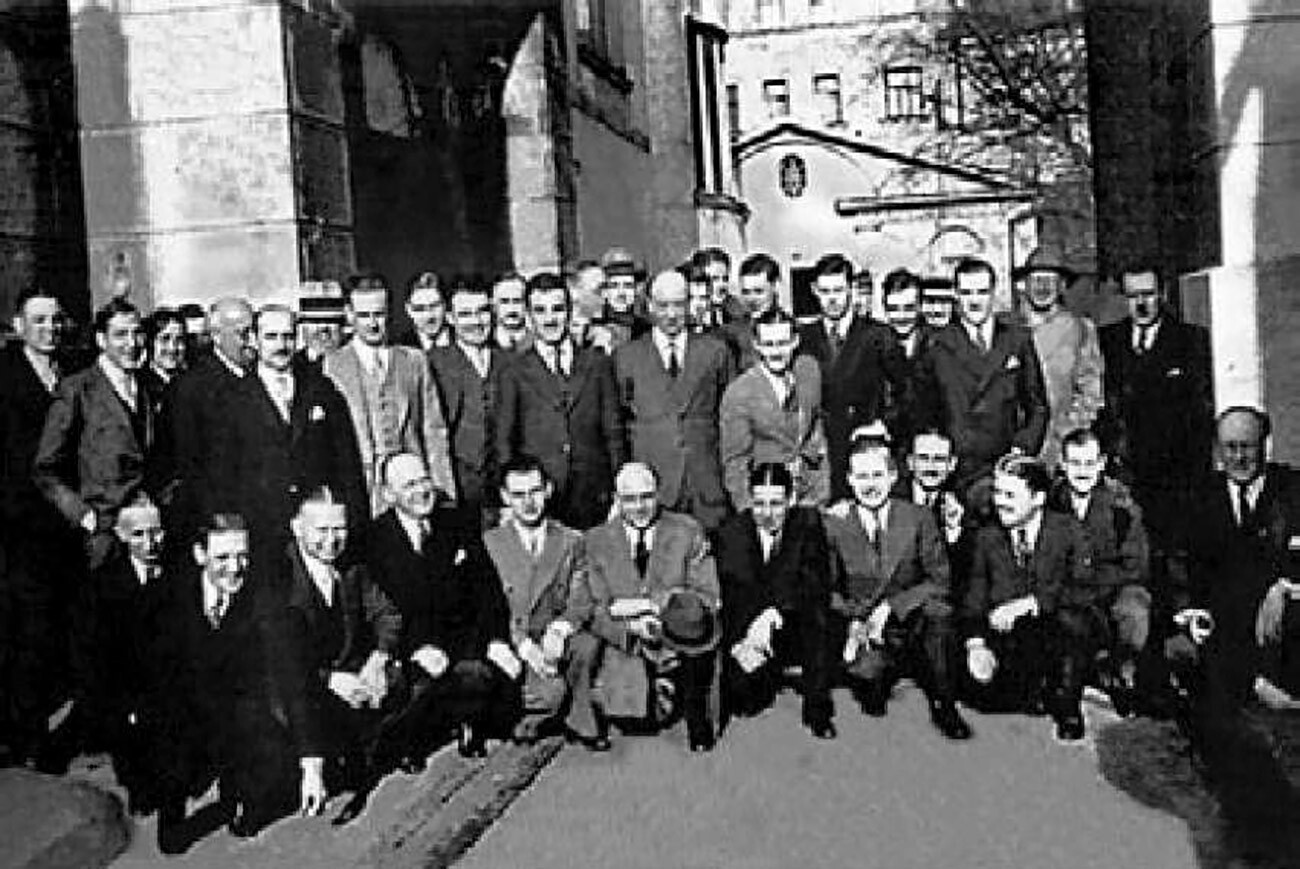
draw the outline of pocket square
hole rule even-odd
[[[1013,355],[1007,357],[1005,364],[1005,370],[1009,371],[1013,371],[1022,366],[1018,356]]]
[[[468,556],[467,551],[463,548],[459,548],[456,553],[453,560],[454,565],[459,566],[466,560]]]
[[[325,409],[319,405],[313,405],[309,413],[309,422],[319,422],[324,420],[326,416]]]
[[[1183,375],[1183,371],[1180,367],[1175,367],[1167,370],[1166,376],[1171,378],[1174,377],[1178,377]]]

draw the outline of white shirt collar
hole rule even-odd
[[[684,355],[688,336],[688,332],[685,330],[671,339],[657,326],[651,330],[652,341],[666,364],[670,346],[675,348],[678,354],[680,364],[684,363]]]
[[[117,395],[126,403],[134,408],[138,393],[135,380],[133,376],[109,360],[106,354],[101,353],[97,359],[97,363],[100,369],[107,378]]]
[[[368,369],[372,370],[378,365],[386,365],[388,358],[388,346],[374,347],[354,336],[351,342],[363,366]]]
[[[638,530],[632,526],[625,524],[624,529],[628,543],[630,552],[635,553],[636,544],[638,537]],[[647,551],[653,551],[654,541],[657,526],[657,522],[650,525],[644,532],[645,533],[644,540]]]
[[[1071,488],[1069,495],[1073,513],[1081,522],[1085,517],[1093,496],[1092,492],[1085,495],[1080,495]]]
[[[756,526],[756,529],[761,551],[765,561],[770,560],[781,535],[781,529],[768,529]]]
[[[759,362],[758,367],[776,393],[778,404],[784,404],[794,383],[793,365],[784,377],[775,376],[763,363]]]
[[[420,547],[421,531],[421,520],[410,516],[400,510],[395,510],[396,515],[412,546],[412,548],[418,551]]]
[[[487,344],[477,347],[467,344],[461,340],[457,339],[455,344],[472,364],[481,377],[486,377],[491,365],[491,345]]]
[[[287,385],[291,391],[295,383],[291,368],[282,372],[271,368],[260,361],[257,367],[257,375],[264,385],[272,392],[283,385]]]
[[[929,493],[919,481],[915,477],[912,481],[912,500],[914,504],[924,506],[926,503],[926,499]],[[942,490],[938,490],[933,494],[936,499],[942,496]]]
[[[1032,550],[1036,550],[1043,519],[1043,512],[1040,511],[1030,517],[1028,521],[1021,527],[1027,532],[1026,537]],[[1012,529],[1012,539],[1015,540],[1019,533],[1020,528]]]
[[[332,566],[311,557],[300,549],[301,558],[310,578],[324,599],[327,605],[332,607],[336,585],[337,570]]]
[[[1163,318],[1157,318],[1150,326],[1142,327],[1134,321],[1131,337],[1131,345],[1134,349],[1138,348],[1139,342],[1144,340],[1141,350],[1148,351],[1154,346]]]
[[[1245,487],[1245,496],[1252,509],[1256,506],[1265,484],[1265,474],[1263,472]],[[1239,484],[1228,478],[1227,487],[1230,503],[1236,520],[1240,523],[1238,496]]]
[[[864,530],[868,530],[869,515],[878,523],[876,529],[877,533],[888,527],[888,520],[891,503],[888,497],[879,509],[873,511],[866,508],[859,504],[855,504],[855,508],[859,521],[863,525]]]
[[[557,345],[546,344],[539,342],[534,345],[546,365],[553,368],[557,363],[567,368],[571,374],[575,354],[572,340],[567,336]]]
[[[845,339],[852,325],[854,318],[853,312],[848,312],[837,321],[826,317],[822,318],[823,327],[828,335],[833,331],[841,341]]]
[[[988,318],[980,325],[976,326],[964,320],[961,321],[963,327],[966,331],[973,343],[978,343],[977,336],[982,339],[986,349],[991,349],[993,341],[993,335],[995,324],[994,316],[991,313]]]
[[[247,373],[243,367],[237,364],[226,356],[219,347],[213,346],[212,351],[214,356],[237,378],[242,378]]]
[[[203,600],[203,612],[205,615],[211,613],[218,602],[219,598],[223,593],[215,587],[204,575],[200,580]],[[234,596],[227,596],[222,614],[229,609]]]
[[[535,550],[538,555],[543,551],[546,537],[546,521],[544,520],[534,528],[529,528],[515,520],[511,521],[525,551],[531,553]]]
[[[129,559],[135,575],[141,587],[147,586],[149,579],[148,574],[150,570],[150,566],[132,556]],[[158,565],[154,565],[154,569],[158,569]]]
[[[23,349],[24,355],[40,380],[49,392],[54,390],[58,380],[58,371],[53,358],[45,354],[33,351],[30,347],[25,345]]]

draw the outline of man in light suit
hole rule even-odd
[[[600,350],[577,347],[570,334],[571,301],[567,285],[561,276],[543,271],[528,281],[528,304],[536,335],[534,347],[517,355],[501,374],[496,434],[496,458],[506,463],[522,453],[540,459],[555,487],[554,517],[580,531],[602,522],[608,516],[615,469],[621,465],[626,448],[612,361]]]
[[[821,377],[817,362],[810,357],[795,354],[800,342],[792,316],[776,308],[754,320],[755,344],[760,360],[728,385],[720,406],[720,450],[726,488],[736,511],[748,508],[748,477],[753,468],[764,462],[777,462],[789,467],[795,480],[798,503],[809,505],[825,505],[830,492],[822,416]]]
[[[847,496],[847,461],[851,432],[858,427],[886,417],[886,404],[890,395],[902,397],[906,388],[905,362],[892,330],[885,325],[853,311],[850,301],[850,285],[854,279],[853,265],[841,254],[827,254],[816,263],[813,290],[821,309],[821,319],[799,329],[799,350],[816,360],[820,367],[823,417],[828,453],[831,496],[836,499]]]
[[[721,399],[732,376],[730,353],[720,340],[704,335],[689,335],[686,327],[687,289],[685,279],[676,271],[658,274],[650,288],[650,311],[656,323],[651,333],[619,348],[614,359],[622,406],[631,445],[631,458],[654,466],[660,483],[659,499],[664,508],[693,515],[708,531],[716,528],[729,511],[719,455],[718,415]]]
[[[148,466],[156,433],[152,407],[137,377],[145,358],[145,337],[139,311],[131,303],[115,298],[97,311],[93,325],[100,354],[95,364],[63,381],[48,412],[34,461],[33,475],[38,490],[59,510],[70,528],[78,528],[84,533],[89,566],[92,570],[103,564],[110,554],[118,510],[141,492],[155,486]]]
[[[350,280],[347,290],[347,316],[355,334],[349,343],[325,358],[322,371],[335,383],[350,407],[373,516],[383,510],[382,483],[378,475],[384,459],[400,452],[410,452],[426,460],[436,485],[452,502],[457,499],[447,428],[439,393],[424,353],[412,348],[390,346],[388,339],[388,289],[381,279],[371,278],[368,284]]]
[[[616,484],[619,515],[586,533],[587,583],[580,591],[588,598],[592,614],[591,633],[603,643],[603,658],[597,679],[604,689],[599,703],[609,717],[659,720],[657,699],[660,691],[674,691],[685,712],[690,750],[707,752],[716,744],[709,695],[714,669],[715,632],[719,594],[716,568],[702,529],[692,517],[659,510],[654,472],[645,464],[632,462],[621,467]],[[675,601],[688,599],[694,603],[696,617],[690,634],[671,646],[666,611]]]
[[[508,355],[493,344],[491,302],[487,290],[463,282],[453,286],[450,292],[450,316],[456,339],[449,347],[432,349],[429,357],[438,387],[443,397],[452,450],[453,468],[466,520],[487,525],[498,504],[494,490],[496,458],[495,425],[501,369],[508,363]]]
[[[998,458],[1014,448],[1027,455],[1036,455],[1042,446],[1050,415],[1043,374],[1030,332],[1024,327],[995,318],[991,306],[996,273],[989,264],[969,258],[958,264],[955,271],[960,316],[957,322],[934,334],[916,374],[921,425],[933,425],[952,439],[958,460],[954,486],[964,490],[974,481],[988,474]]]
[[[528,745],[556,726],[567,702],[568,712],[565,723],[571,736],[595,752],[609,749],[609,741],[598,725],[592,691],[600,643],[585,629],[591,617],[585,596],[573,593],[574,587],[586,587],[586,567],[582,535],[548,516],[548,503],[553,489],[539,460],[521,456],[502,470],[501,499],[510,509],[510,520],[484,533],[484,543],[500,578],[508,606],[511,644],[522,665],[523,716],[513,732],[515,740]]]
[[[212,435],[222,440],[216,454],[229,492],[221,498],[223,509],[239,513],[248,522],[255,559],[260,563],[279,554],[289,539],[289,522],[302,493],[326,486],[345,504],[355,524],[362,523],[370,506],[348,406],[333,382],[308,368],[294,372],[295,315],[286,306],[266,305],[254,318],[258,360],[254,373],[234,386],[223,427]]]
[[[955,638],[950,597],[950,569],[944,543],[929,511],[890,494],[899,476],[895,459],[886,440],[871,436],[857,439],[850,450],[848,475],[855,503],[842,515],[827,518],[827,531],[831,546],[833,579],[832,608],[848,623],[841,655],[864,713],[883,716],[892,684],[906,663],[924,661],[919,676],[929,699],[931,721],[949,739],[962,740],[970,737],[970,729],[956,708]]]

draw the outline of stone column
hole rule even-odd
[[[145,307],[238,294],[260,299],[290,295],[300,280],[323,276],[324,264],[350,267],[350,201],[335,31],[345,23],[326,3],[304,3],[311,11],[281,0],[70,0],[86,212],[89,282],[94,304],[128,287],[132,298]]]

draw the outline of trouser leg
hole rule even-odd
[[[583,738],[594,738],[601,735],[601,726],[597,713],[593,692],[596,676],[601,663],[602,647],[600,640],[585,631],[579,631],[570,637],[567,644],[564,676],[569,694],[569,706],[565,721],[566,726],[576,735]]]

